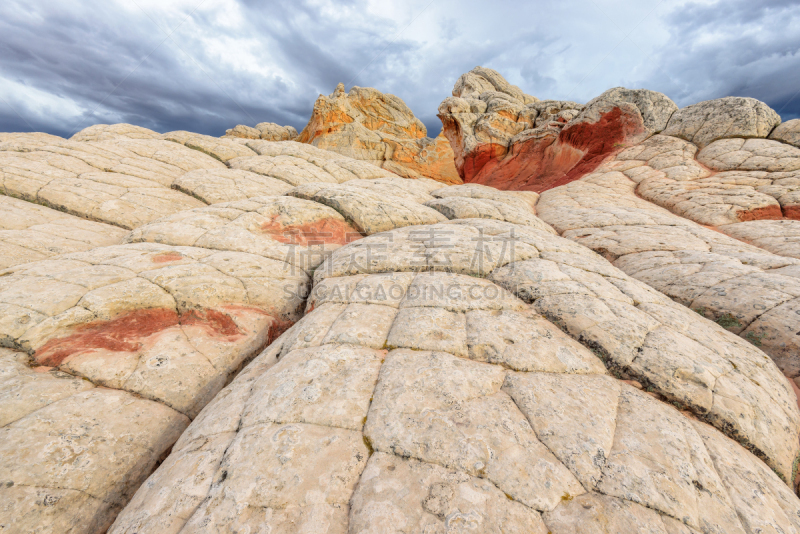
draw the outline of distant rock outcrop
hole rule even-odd
[[[542,191],[567,183],[594,169],[608,156],[631,144],[635,144],[662,130],[677,106],[664,95],[653,91],[616,88],[607,91],[584,106],[570,101],[540,101],[505,81],[499,73],[490,69],[477,67],[456,81],[453,94],[440,105],[439,111],[445,133],[454,149],[459,174],[465,182],[479,183],[506,189]]]
[[[275,123],[266,122],[262,122],[253,127],[242,125],[238,125],[231,129],[226,130],[226,134],[222,137],[232,138],[253,139],[261,139],[271,141],[281,141],[294,140],[298,134],[296,129],[292,126],[281,126]]]
[[[800,119],[794,119],[785,122],[776,127],[769,136],[769,138],[789,144],[793,145],[796,147],[800,148]]]
[[[78,132],[69,139],[75,141],[105,141],[121,139],[159,139],[161,134],[152,130],[138,126],[124,123],[110,125],[102,124],[92,125]]]
[[[735,97],[725,97],[720,99],[705,101],[682,108],[671,117],[664,133],[692,142],[701,149],[715,141],[728,138],[766,138],[781,122],[780,116],[766,104],[753,98]]]
[[[398,97],[369,88],[353,87],[349,93],[345,93],[344,84],[339,84],[334,92],[327,97],[322,95],[316,101],[311,118],[297,140],[350,157],[368,162],[407,178],[427,177],[445,183],[462,183],[453,162],[453,152],[447,139],[441,135],[434,139],[426,137],[427,133],[426,127]]]

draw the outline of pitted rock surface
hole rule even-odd
[[[453,153],[448,141],[442,134],[434,139],[428,137],[426,128],[401,99],[394,95],[382,93],[372,88],[352,87],[349,93],[345,93],[343,83],[328,97],[321,95],[316,102],[309,122],[296,140],[359,160],[363,160],[407,178],[427,177],[445,183],[461,183],[453,162]]]

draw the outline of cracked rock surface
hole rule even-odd
[[[191,424],[162,466],[145,482],[109,532],[192,532],[208,530],[287,532],[314,528],[329,532],[419,532],[469,528],[482,532],[574,532],[577,524],[598,532],[635,532],[644,524],[654,532],[756,532],[751,526],[771,524],[797,529],[800,501],[768,465],[741,445],[761,443],[760,455],[784,424],[794,429],[781,446],[788,470],[797,450],[798,411],[789,386],[767,356],[706,319],[687,319],[697,315],[634,280],[583,247],[543,231],[499,221],[474,219],[394,229],[339,247],[315,273],[306,315],[253,361]],[[667,345],[682,342],[682,349],[661,352],[655,362],[637,362],[636,347],[655,347],[663,335]],[[720,371],[706,389],[707,410],[683,394]],[[651,384],[647,393],[617,378],[624,364],[625,373]],[[476,236],[487,236],[485,262],[472,262]],[[758,374],[764,389],[754,389],[738,376]],[[569,294],[578,308],[564,311],[557,302]],[[756,424],[750,429],[731,430],[742,417]],[[696,352],[691,364],[681,363],[689,346]],[[749,410],[732,405],[753,394]],[[597,305],[617,315],[603,322]],[[758,492],[759,502],[747,501],[747,492]],[[769,430],[755,428],[783,421]],[[682,398],[677,407],[665,400]]]
[[[678,109],[665,95],[643,89],[613,88],[586,104],[533,98],[492,70],[478,67],[460,77],[440,109],[446,137],[426,141],[424,128],[398,98],[361,87],[320,98],[304,135],[277,125],[237,126],[219,138],[182,131],[163,134],[127,124],[90,126],[68,140],[42,133],[0,135],[0,531],[19,533],[365,532],[630,533],[800,533],[800,499],[795,495],[800,444],[800,234],[795,195],[800,167],[794,120],[785,123],[764,103],[736,96]]]
[[[624,151],[589,175],[567,185],[543,193],[537,205],[537,213],[561,234],[600,253],[622,270],[742,337],[770,355],[786,375],[793,379],[800,375],[800,341],[795,334],[800,330],[800,317],[794,311],[799,305],[798,260],[792,253],[794,220],[757,220],[765,213],[727,195],[679,195],[666,189],[700,182],[680,178],[710,173],[693,160],[694,147],[676,138],[657,135],[637,146]],[[750,199],[758,192],[751,187],[741,187],[751,191]],[[719,180],[720,173],[705,180]],[[707,227],[719,224],[719,232]]]

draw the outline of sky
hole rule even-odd
[[[724,96],[750,96],[766,102],[786,120],[800,117],[800,0],[577,0],[573,1],[439,0],[157,0],[1,0],[0,5],[0,131],[42,131],[66,137],[92,124],[127,122],[160,131],[186,130],[218,136],[237,124],[253,125],[265,121],[304,128],[319,94],[331,94],[337,85],[370,87],[402,97],[434,137],[442,127],[435,113],[459,76],[479,65],[496,69],[512,83],[538,98],[585,102],[612,87],[645,88],[663,92],[681,106]]]

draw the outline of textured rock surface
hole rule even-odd
[[[400,198],[391,198],[355,185],[323,184],[307,184],[291,190],[286,194],[300,198],[311,200],[329,206],[343,215],[358,231],[367,235],[404,226],[433,223],[446,219],[439,212],[427,206]]]
[[[183,131],[167,132],[161,138],[181,144],[189,148],[197,150],[215,158],[224,163],[231,159],[238,157],[242,157],[255,155],[255,152],[243,144],[227,138],[220,138]]]
[[[100,246],[119,244],[127,232],[115,226],[89,221],[45,207],[32,204],[12,197],[0,196],[0,270],[20,264],[44,259],[60,254],[87,250]]]
[[[447,198],[430,201],[425,205],[438,211],[450,219],[482,218],[499,220],[537,228],[544,231],[554,233],[553,229],[534,216],[530,208],[510,205],[502,201],[487,199],[454,196]]]
[[[0,492],[0,523],[7,532],[103,532],[188,423],[186,417],[163,405],[124,392],[95,387],[80,380],[83,391],[64,392],[63,398],[52,398],[54,382],[63,388],[65,382],[75,380],[57,372],[34,373],[5,355],[2,360],[3,388],[4,395],[24,393],[31,397],[51,396],[51,403],[34,410],[28,404],[2,427],[0,475],[4,482]]]
[[[366,162],[353,159],[330,151],[319,149],[310,145],[290,141],[284,142],[248,141],[247,146],[260,156],[234,158],[226,162],[231,169],[245,170],[280,180],[295,186],[315,182],[340,183],[356,179],[373,179],[391,177],[397,177],[397,175]]]
[[[78,132],[69,139],[75,141],[106,141],[120,139],[158,139],[162,136],[157,132],[145,128],[129,124],[122,123],[111,125],[99,124],[88,127]]]
[[[20,266],[5,272],[0,289],[0,302],[3,310],[0,343],[27,351],[38,365],[55,367],[109,388],[122,389],[163,403],[192,418],[249,356],[298,317],[298,297],[308,278],[299,270],[293,274],[286,264],[251,254],[152,244],[137,244],[102,248]]]
[[[298,135],[297,130],[292,126],[281,126],[274,123],[262,122],[253,127],[242,125],[238,125],[232,129],[228,129],[223,137],[246,139],[261,139],[271,141],[285,141],[294,140]]]
[[[245,252],[287,264],[301,271],[311,271],[319,265],[333,249],[362,237],[337,211],[315,202],[289,197],[255,197],[248,200],[223,203],[178,213],[143,226],[130,233],[125,240],[130,243],[143,242],[160,243],[177,246],[192,246],[215,250]]]
[[[459,197],[497,201],[523,209],[528,208],[535,211],[535,206],[539,196],[537,193],[529,191],[502,191],[495,188],[486,186],[479,184],[463,184],[465,185],[454,186],[438,189],[431,192],[431,195],[437,198],[444,198]]]
[[[800,527],[800,501],[765,463],[692,413],[742,439],[746,434],[765,445],[788,427],[793,429],[776,451],[789,471],[798,447],[800,417],[792,391],[770,360],[756,349],[627,276],[585,248],[542,231],[498,221],[462,220],[443,224],[402,228],[370,236],[338,249],[316,272],[306,316],[257,357],[194,421],[116,521],[110,533],[229,531],[412,532],[639,532],[646,525],[652,533],[757,532],[754,527],[778,525],[787,532]],[[709,411],[687,402],[678,410],[660,394],[682,398],[709,374]],[[659,393],[646,393],[607,373],[606,366],[615,372],[624,367]],[[737,378],[757,371],[762,386]],[[733,399],[752,403],[748,409],[730,404]],[[558,302],[576,304],[567,311]]]
[[[346,94],[343,83],[329,96],[320,95],[316,102],[309,122],[296,140],[360,160],[364,160],[407,178],[427,177],[445,183],[462,183],[453,163],[453,152],[447,139],[441,135],[434,139],[426,137],[428,131],[402,100],[392,94],[385,94],[371,88],[354,87]]]
[[[31,145],[25,139],[0,143],[0,176],[3,194],[44,205],[84,218],[108,223],[128,229],[169,214],[204,205],[200,201],[170,188],[174,181],[189,171],[199,169],[225,169],[224,165],[215,159],[175,143],[162,140],[144,139],[123,139],[97,142],[57,141]]]
[[[608,156],[663,130],[677,106],[663,94],[645,90],[611,89],[585,105],[560,101],[539,101],[511,86],[495,71],[479,67],[459,78],[453,90],[453,97],[446,99],[438,108],[445,132],[454,149],[459,174],[465,182],[485,184],[504,189],[528,190],[540,192],[571,181],[594,169]]]
[[[560,233],[602,254],[622,270],[741,336],[769,354],[790,378],[800,376],[800,344],[795,333],[800,330],[800,320],[793,310],[799,306],[798,261],[778,248],[758,248],[757,237],[751,232],[744,242],[695,224],[643,199],[650,198],[679,214],[707,224],[722,224],[721,229],[738,227],[738,221],[770,214],[747,211],[746,207],[719,196],[713,198],[654,196],[652,183],[690,184],[696,182],[679,178],[696,176],[702,169],[688,156],[694,149],[682,141],[664,136],[656,136],[641,145],[627,150],[595,172],[571,184],[544,193],[537,205],[539,215]],[[775,227],[788,232],[794,221],[756,221],[755,228]]]
[[[769,138],[796,146],[796,147],[800,148],[800,119],[793,119],[780,124],[770,133]]]
[[[795,200],[800,162],[791,124],[764,140],[771,118],[768,108],[748,99],[726,99],[677,111],[669,99],[651,91],[614,88],[586,105],[531,98],[490,69],[477,68],[459,79],[441,117],[462,129],[452,140],[457,167],[481,173],[488,181],[452,186],[402,170],[398,177],[385,155],[382,165],[291,140],[274,125],[236,129],[222,139],[180,131],[162,135],[128,125],[97,125],[68,140],[45,134],[0,134],[0,252],[0,498],[0,530],[11,532],[135,533],[206,532],[344,532],[729,533],[800,532],[800,500],[793,494],[800,443],[800,337],[800,265]],[[336,125],[338,147],[358,151],[372,134],[416,142],[424,136],[411,112],[391,96],[360,89],[320,100]],[[485,184],[543,191],[498,190]],[[679,133],[658,134],[670,123]]]
[[[720,99],[705,101],[682,108],[673,115],[666,127],[664,134],[678,137],[689,141],[702,148],[716,140],[728,138],[766,138],[781,121],[779,115],[767,105],[753,98],[737,97],[726,97]]]
[[[800,218],[800,149],[777,141],[764,139],[725,139],[710,144],[697,154],[697,160],[715,171],[720,171],[712,177],[717,181],[739,184],[754,194],[773,197],[779,205],[784,217],[796,219]],[[766,216],[759,216],[753,218],[780,218],[781,214],[774,209]]]
[[[0,346],[13,347],[0,353],[0,419],[4,433],[0,522],[8,531],[103,532],[203,406],[262,348],[300,317],[312,270],[336,248],[362,235],[334,210],[320,203],[284,196],[296,175],[331,183],[362,180],[364,193],[381,187],[394,196],[404,195],[422,209],[442,183],[422,179],[410,181],[367,164],[306,145],[258,140],[252,149],[243,144],[182,132],[167,134],[164,139],[130,139],[124,135],[133,129],[118,126],[90,128],[80,134],[91,141],[69,141],[42,134],[2,135],[3,191],[23,198],[0,197],[4,269],[0,275]],[[264,174],[229,167],[218,160],[248,161]],[[123,185],[129,190],[98,189],[95,183]],[[129,202],[132,192],[142,195],[137,203]],[[85,219],[108,219],[112,226]],[[171,201],[158,205],[159,194]],[[118,226],[137,229],[130,235]]]
[[[769,220],[759,220],[720,226],[719,230],[730,236],[778,255],[800,259],[800,221],[790,220],[773,221]]]

